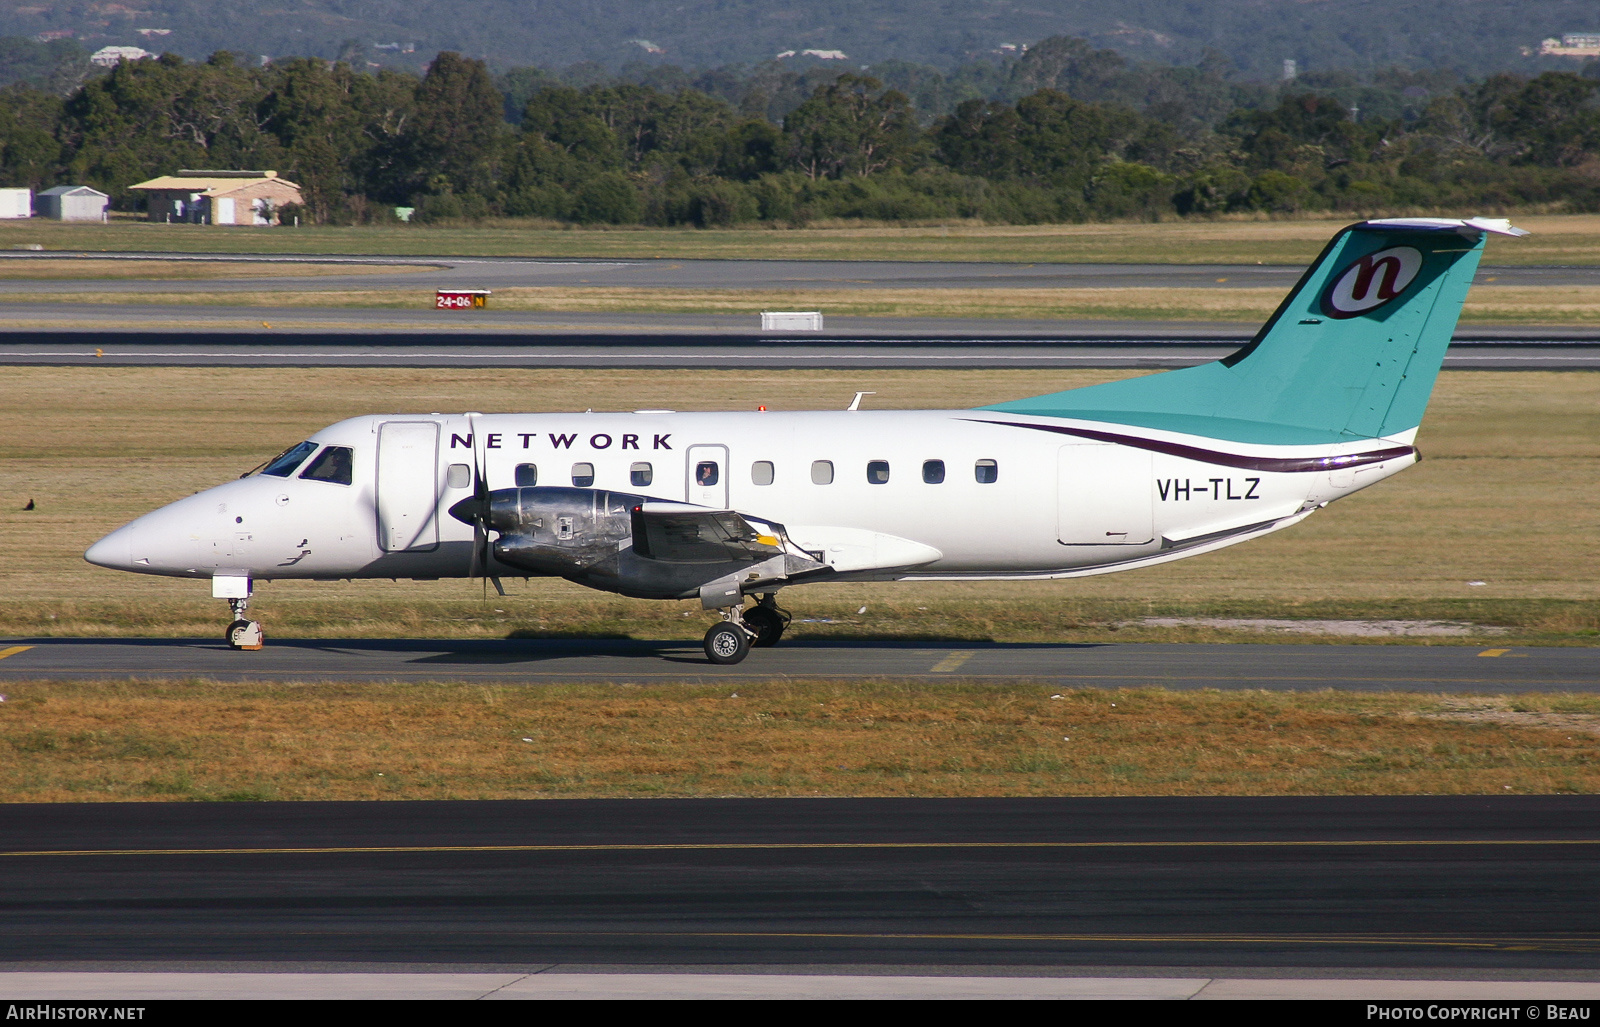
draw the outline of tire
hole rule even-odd
[[[783,635],[786,625],[784,617],[774,610],[766,607],[756,606],[744,612],[743,617],[746,625],[757,634],[752,643],[752,647],[770,647],[776,645]]]
[[[234,650],[260,650],[262,646],[258,625],[251,621],[243,619],[237,619],[228,626],[224,638],[227,644]],[[253,634],[255,639],[250,640]]]
[[[732,623],[725,622],[712,626],[705,635],[704,646],[708,658],[711,663],[721,665],[737,664],[744,660],[750,649],[750,640],[745,631]]]

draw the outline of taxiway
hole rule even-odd
[[[489,681],[532,685],[573,681],[635,683],[729,682],[803,677],[837,679],[892,678],[932,682],[951,679],[1034,680],[1051,687],[1135,687],[1308,690],[1326,689],[1504,694],[1537,691],[1600,691],[1600,654],[1590,647],[1494,648],[1453,645],[1225,644],[1068,644],[889,642],[798,640],[757,651],[737,666],[708,664],[699,641],[532,639],[478,640],[303,640],[271,638],[266,647],[258,652],[237,652],[219,640],[117,639],[20,639],[1,643],[0,679],[160,679],[202,677],[224,680],[323,681]]]

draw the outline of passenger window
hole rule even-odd
[[[594,484],[595,477],[594,464],[584,462],[572,464],[571,478],[573,486],[587,488]]]
[[[834,477],[834,468],[831,461],[823,460],[813,461],[811,468],[811,479],[814,484],[821,485],[831,484]]]
[[[303,479],[316,480],[350,486],[352,482],[352,449],[345,447],[336,447],[330,446],[323,450],[299,476]]]
[[[922,473],[924,482],[930,484],[941,484],[945,479],[945,463],[941,460],[928,460],[923,463]]]
[[[515,466],[515,485],[519,487],[536,487],[538,482],[538,470],[536,464],[524,463]]]
[[[290,448],[272,460],[260,473],[264,475],[287,477],[294,471],[305,458],[317,448],[317,444],[306,440]]]
[[[998,477],[998,469],[997,462],[992,459],[979,459],[975,465],[975,478],[977,482],[986,484],[996,482]]]
[[[760,486],[772,485],[774,478],[774,464],[769,461],[758,461],[752,464],[751,475],[753,484]]]
[[[888,461],[880,460],[869,461],[867,468],[867,479],[870,484],[884,484],[889,481],[890,469]]]
[[[641,487],[651,485],[653,478],[653,469],[651,464],[647,462],[634,462],[630,468],[630,482],[632,486]]]
[[[719,465],[714,461],[703,461],[696,464],[695,477],[696,486],[708,487],[718,485],[720,478]]]
[[[465,464],[458,463],[449,465],[447,469],[446,486],[453,489],[461,489],[469,487],[471,483],[471,468]]]

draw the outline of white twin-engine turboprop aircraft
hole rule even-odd
[[[1415,435],[1483,248],[1485,233],[1526,235],[1503,220],[1410,218],[1362,222],[1340,231],[1249,345],[1216,363],[968,410],[700,413],[645,410],[626,413],[371,415],[342,421],[295,445],[259,471],[153,511],[99,541],[85,555],[92,564],[144,573],[209,579],[235,612],[226,637],[235,648],[260,648],[261,626],[242,617],[253,581],[289,578],[336,579],[553,576],[633,597],[699,600],[724,616],[705,636],[705,653],[715,663],[738,663],[753,646],[777,643],[789,619],[773,601],[780,588],[816,581],[1064,578],[1138,568],[1217,550],[1292,525],[1325,505],[1416,463]]]

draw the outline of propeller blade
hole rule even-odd
[[[482,531],[481,516],[475,514],[472,519],[472,523],[474,531],[473,543],[469,566],[469,579],[478,576],[478,568],[480,545],[479,537]]]
[[[488,537],[481,518],[474,525],[475,562],[480,563],[483,569],[484,575],[482,583],[482,600],[487,601],[487,574],[489,554],[488,549]],[[482,545],[482,552],[481,559],[477,559],[477,547]]]
[[[482,599],[486,602],[488,585],[487,574],[490,556],[488,545],[489,541],[486,522],[489,512],[489,491],[483,466],[482,451],[482,441],[476,427],[476,419],[469,416],[470,437],[473,441],[473,496],[476,501],[477,514],[474,520],[474,537],[472,561],[473,573],[469,576],[476,576],[480,568],[483,574],[482,589]]]

